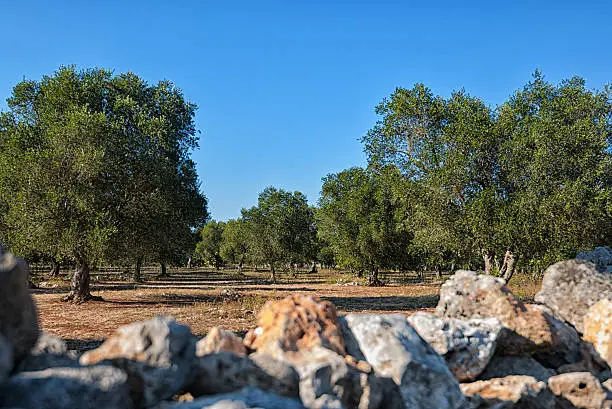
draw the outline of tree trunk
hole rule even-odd
[[[141,282],[142,281],[141,274],[141,268],[143,259],[140,255],[136,260],[136,262],[133,275],[133,281],[137,282]]]
[[[270,278],[273,283],[277,282],[276,281],[276,279],[275,268],[274,263],[270,263],[271,270],[271,274]]]
[[[188,258],[187,267],[186,265],[187,269],[191,269],[192,267],[192,261],[191,257]]]
[[[64,299],[64,301],[71,301],[75,303],[83,303],[90,300],[102,300],[102,298],[98,296],[92,296],[90,292],[90,270],[88,261],[84,259],[77,259],[75,268],[71,283],[71,291]]]
[[[48,274],[49,277],[58,277],[60,273],[60,264],[54,259],[52,259],[51,262],[51,269]]]
[[[500,273],[506,282],[507,284],[512,277],[514,272],[514,267],[515,259],[513,254],[508,250],[505,254],[503,264],[500,270]]]
[[[368,276],[368,285],[371,286],[379,286],[383,283],[379,280],[378,273],[379,273],[378,268],[372,268],[369,273]]]
[[[168,277],[167,268],[167,267],[166,263],[160,263],[161,265],[161,270],[160,277]]]
[[[442,280],[442,271],[440,266],[438,265],[436,268],[436,279],[438,280]]]
[[[491,255],[488,251],[484,250],[482,251],[482,255],[484,262],[484,268],[485,274],[489,275],[491,274],[492,266],[492,262]]]
[[[245,257],[246,256],[242,255],[238,266],[238,272],[241,273],[243,272],[243,266]]]

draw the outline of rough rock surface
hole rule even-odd
[[[98,348],[87,352],[80,357],[80,364],[89,365],[104,361],[109,361],[115,366],[124,370],[130,378],[132,398],[138,406],[150,406],[163,399],[169,398],[181,389],[188,379],[191,369],[191,364],[195,355],[195,347],[189,327],[176,323],[172,318],[162,317],[157,317],[150,320],[131,324],[120,328]]]
[[[585,317],[584,322],[584,340],[591,343],[599,356],[602,359],[612,368],[612,300],[605,299],[598,302],[591,307]]]
[[[612,275],[599,273],[592,263],[580,260],[568,260],[556,263],[547,268],[544,274],[541,290],[536,294],[535,301],[547,306],[552,310],[556,317],[572,324],[580,333],[584,333],[584,317],[592,305],[603,299],[612,299]]]
[[[323,346],[344,356],[344,345],[341,334],[336,322],[337,316],[335,307],[331,302],[323,301],[316,297],[301,295],[294,295],[280,300],[268,301],[258,315],[258,327],[245,336],[246,347],[256,350],[276,352],[276,350],[287,351],[295,351],[308,349],[318,346]]]
[[[404,405],[397,385],[390,379],[380,378],[372,372],[368,373],[348,364],[343,357],[331,350],[321,347],[315,347],[305,351],[285,353],[285,358],[294,365],[300,376],[300,383],[299,390],[301,399],[305,406],[311,409],[343,408],[348,409],[368,408],[373,409],[403,409]]]
[[[609,390],[609,395],[612,394],[612,378],[610,378],[603,382],[602,381],[602,386]]]
[[[191,402],[159,405],[156,409],[306,409],[298,400],[280,396],[254,388],[248,387],[238,392],[218,395],[196,399]]]
[[[12,346],[14,359],[19,362],[35,344],[39,335],[38,319],[35,305],[28,288],[28,270],[26,264],[20,259],[7,252],[0,246],[0,332]]]
[[[347,353],[356,357],[363,356],[374,369],[378,375],[392,378],[399,386],[406,408],[430,408],[434,409],[457,408],[463,404],[463,397],[457,381],[446,365],[444,359],[437,354],[433,348],[422,339],[403,315],[363,315],[349,314],[342,319],[344,329],[349,339],[354,338],[355,342],[347,343],[352,348],[358,345],[359,351],[347,350]]]
[[[606,245],[602,247],[597,247],[591,251],[582,251],[577,254],[576,259],[592,262],[596,267],[598,271],[603,272],[612,272],[612,249]]]
[[[590,372],[579,372],[577,373],[571,373],[563,374],[552,377],[548,380],[548,387],[557,398],[559,408],[570,408],[574,407],[591,409],[608,408],[612,407],[612,402],[608,398],[608,394],[601,385],[599,381]]]
[[[448,319],[444,320],[431,313],[418,312],[408,317],[409,322],[424,340],[428,342],[440,355],[444,357],[450,369],[459,381],[466,381],[475,379],[486,367],[494,353],[497,339],[502,329],[502,324],[495,318],[466,320]]]
[[[0,384],[4,382],[7,378],[13,367],[13,348],[5,337],[0,334]]]
[[[554,404],[554,398],[547,388],[545,383],[529,376],[510,376],[503,378],[498,378],[461,384],[461,390],[466,396],[480,399],[472,399],[473,406],[478,407],[497,408],[552,409]]]
[[[45,332],[41,332],[36,344],[29,352],[27,356],[19,362],[17,371],[38,371],[53,367],[79,367],[78,359],[75,353],[68,350],[66,343],[61,339]]]
[[[497,351],[502,354],[519,355],[551,349],[553,342],[553,338],[550,325],[542,312],[516,299],[505,285],[504,280],[491,276],[478,274],[472,271],[460,270],[442,285],[440,291],[440,300],[436,309],[436,315],[445,318],[468,319],[496,317],[507,330],[499,337]]]
[[[545,381],[552,376],[556,375],[556,371],[546,368],[533,358],[529,356],[495,356],[484,371],[479,377],[480,380],[484,380],[498,378],[503,378],[509,376],[519,375],[532,377],[539,381]]]
[[[74,368],[52,368],[41,371],[21,372],[9,379],[5,384],[0,386],[0,407],[60,409],[76,408],[83,409],[105,408],[110,409],[126,409],[131,408],[127,375],[120,370],[111,366],[99,365],[98,366]]]
[[[532,356],[545,367],[557,369],[563,365],[578,363],[582,358],[581,351],[582,340],[576,330],[571,326],[556,318],[551,310],[547,307],[543,305],[533,305],[533,307],[541,311],[549,323],[552,331],[553,338],[553,348],[549,351],[539,352]]]
[[[259,355],[256,359],[265,363],[261,366],[248,357],[237,355],[231,352],[219,352],[205,355],[195,360],[191,375],[191,381],[184,389],[195,396],[232,392],[247,387],[255,387],[262,390],[272,391],[280,395],[295,397],[299,396],[299,378],[294,369],[286,363],[277,360],[271,357]]]
[[[202,356],[207,354],[226,351],[228,352],[232,352],[238,355],[246,355],[247,351],[242,339],[230,331],[222,329],[218,327],[213,327],[209,332],[206,337],[197,342],[196,347],[196,356]]]

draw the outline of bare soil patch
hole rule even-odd
[[[195,334],[203,337],[214,325],[242,333],[255,326],[257,312],[268,299],[279,299],[294,293],[309,294],[332,301],[341,313],[400,313],[408,315],[419,310],[432,311],[437,304],[440,283],[432,282],[430,276],[421,281],[415,276],[397,273],[382,275],[387,285],[380,287],[369,287],[358,285],[358,278],[335,271],[325,270],[316,274],[300,273],[294,275],[282,274],[278,283],[270,283],[267,279],[268,272],[249,271],[241,275],[231,270],[212,271],[208,270],[170,272],[169,278],[159,279],[154,271],[143,273],[143,283],[136,283],[120,280],[116,273],[92,274],[92,293],[103,297],[104,301],[94,301],[79,305],[63,302],[61,298],[69,289],[68,275],[52,281],[45,281],[44,276],[33,276],[41,288],[32,290],[39,309],[41,326],[44,330],[67,340],[71,349],[83,350],[95,347],[118,327],[136,321],[145,320],[161,314],[173,316],[180,322],[189,325]],[[539,281],[520,276],[510,285],[515,294],[524,300],[531,300],[539,287]]]

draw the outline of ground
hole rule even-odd
[[[216,326],[242,333],[255,326],[257,310],[269,299],[278,299],[294,293],[314,295],[333,302],[341,315],[345,313],[400,313],[408,315],[416,311],[432,311],[437,304],[440,282],[434,282],[432,276],[426,276],[423,281],[413,274],[382,274],[387,285],[380,287],[361,286],[357,277],[334,270],[325,270],[315,274],[304,272],[293,275],[281,272],[279,282],[275,284],[266,281],[269,273],[262,271],[248,271],[241,275],[234,270],[209,270],[171,271],[167,279],[158,278],[155,271],[144,271],[142,283],[131,283],[117,273],[92,273],[92,293],[103,297],[104,301],[95,301],[79,305],[63,302],[61,298],[68,291],[69,285],[68,271],[61,279],[47,280],[43,273],[33,272],[33,280],[40,287],[32,291],[38,306],[42,329],[67,340],[71,348],[84,349],[94,346],[114,332],[117,327],[136,321],[148,319],[161,314],[173,316],[180,322],[188,324],[196,335],[205,335],[212,327]],[[520,299],[531,300],[539,287],[539,282],[526,276],[517,276],[509,286]]]

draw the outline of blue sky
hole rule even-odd
[[[65,64],[111,68],[118,72],[130,70],[152,82],[168,78],[182,88],[186,96],[198,105],[197,126],[202,131],[200,149],[193,154],[213,218],[224,220],[240,215],[240,209],[255,204],[259,192],[270,185],[305,193],[313,205],[318,200],[322,176],[366,162],[359,139],[375,122],[374,106],[398,86],[409,87],[421,81],[443,96],[462,87],[494,106],[504,101],[508,95],[528,81],[535,68],[541,68],[548,79],[555,82],[576,74],[585,77],[590,88],[600,88],[612,79],[612,2],[568,1],[483,2],[337,1],[107,1],[101,2],[73,1],[41,2],[0,0],[0,109],[4,109],[12,87],[23,78],[37,79]]]

